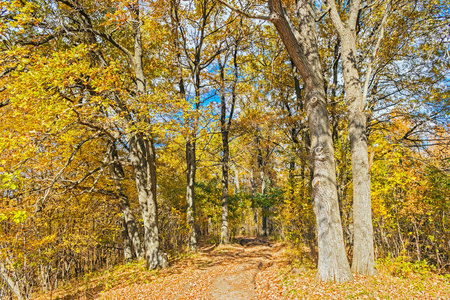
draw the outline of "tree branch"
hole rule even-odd
[[[339,15],[339,12],[338,12],[335,0],[328,0],[327,3],[329,5],[330,15],[332,21],[339,35],[342,36],[344,33],[345,27]]]
[[[373,50],[373,52],[367,69],[365,81],[363,91],[363,96],[360,108],[362,112],[365,108],[367,100],[367,96],[372,69],[374,64],[378,49],[380,45],[384,35],[384,30],[391,6],[391,0],[389,0],[386,5],[386,7],[384,11],[384,15],[380,26],[380,30],[377,42]]]
[[[38,200],[35,205],[35,213],[39,212],[42,210],[42,206],[43,204],[47,199],[54,185],[59,178],[67,167],[68,167],[75,157],[75,156],[81,148],[83,144],[92,139],[94,137],[90,137],[86,139],[77,144],[74,150],[64,166],[56,175],[47,189],[45,193],[43,198],[39,199]]]
[[[256,19],[268,21],[272,21],[272,17],[271,16],[259,15],[253,15],[246,12],[233,6],[222,0],[216,0],[231,10],[248,18],[252,19]]]

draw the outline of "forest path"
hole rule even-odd
[[[97,295],[96,299],[184,299],[233,300],[269,299],[263,293],[279,289],[279,284],[270,276],[263,274],[268,269],[279,268],[278,264],[283,262],[283,252],[285,248],[281,243],[270,243],[263,239],[251,237],[238,239],[239,244],[199,247],[199,251],[195,255],[173,262],[170,268],[163,270],[148,284],[142,284],[128,285],[121,288],[117,287]]]
[[[134,262],[116,266],[100,272],[86,275],[74,280],[52,292],[39,295],[35,300],[67,300],[118,299],[135,300],[139,299],[160,300],[183,300],[187,299],[202,300],[221,300],[225,299],[236,300],[246,299],[271,300],[302,299],[388,299],[450,299],[450,284],[448,279],[434,273],[413,273],[403,276],[394,276],[391,272],[399,270],[392,267],[392,262],[387,266],[380,263],[378,276],[355,276],[355,280],[345,284],[332,284],[315,281],[316,267],[310,263],[298,261],[296,252],[289,250],[281,243],[268,243],[263,239],[247,238],[237,240],[241,243],[224,246],[201,246],[196,254],[186,254],[171,260],[171,266],[167,269],[147,271],[143,262]]]
[[[233,248],[227,247],[216,249],[219,254],[216,258],[223,261],[225,264],[228,259],[230,262],[230,268],[223,273],[215,277],[207,289],[207,294],[213,299],[221,300],[234,299],[238,300],[243,299],[256,299],[256,285],[255,278],[258,272],[265,266],[271,265],[273,250],[271,245],[264,240],[253,238],[240,239],[240,243],[243,249],[238,248],[233,251],[228,252],[223,250],[230,250]],[[208,256],[210,259],[215,257],[210,254]]]

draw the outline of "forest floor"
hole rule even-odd
[[[415,268],[413,265],[395,262],[385,262],[377,267],[380,274],[372,277],[358,276],[351,282],[339,285],[315,282],[315,267],[305,262],[301,263],[296,254],[282,243],[272,242],[259,238],[241,238],[239,244],[224,246],[207,245],[200,248],[196,254],[186,255],[172,260],[170,268],[154,271],[146,271],[143,263],[131,263],[119,266],[93,274],[88,274],[81,279],[75,280],[58,290],[42,295],[36,299],[184,299],[238,300],[245,299],[393,299],[450,299],[450,278],[429,271],[425,268]]]

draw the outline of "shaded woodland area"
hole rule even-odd
[[[442,275],[450,272],[450,2],[446,0],[323,0],[319,1],[131,0],[0,0],[0,296],[22,299],[58,288],[69,280],[130,261],[144,261],[148,270],[168,268],[178,255],[197,252],[200,244],[220,244],[283,241],[301,257],[314,265],[318,282],[346,283],[353,280],[354,275],[375,276],[377,260],[392,259],[412,264],[418,262]]]

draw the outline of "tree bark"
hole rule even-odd
[[[333,143],[328,117],[322,73],[317,43],[317,37],[313,6],[309,0],[297,0],[297,12],[300,23],[300,31],[296,30],[283,8],[280,0],[269,0],[268,4],[271,13],[270,17],[281,37],[293,62],[299,71],[305,83],[305,97],[311,141],[310,159],[313,167],[312,195],[317,224],[319,259],[316,279],[320,281],[332,281],[340,283],[351,280],[352,276],[345,251],[341,221],[338,204]]]
[[[263,198],[266,193],[266,181],[264,169],[265,164],[259,138],[257,138],[258,152],[258,161],[259,173],[261,184],[261,194]],[[263,235],[266,236],[268,235],[267,231],[268,215],[268,208],[266,203],[262,203],[262,227]]]
[[[229,172],[229,127],[227,121],[226,114],[227,110],[225,90],[225,78],[224,71],[226,60],[222,66],[219,56],[220,80],[221,108],[221,112],[220,123],[221,127],[222,147],[223,154],[221,163],[222,173],[222,213],[221,240],[221,244],[229,244],[230,242],[229,238],[228,217],[228,204]]]
[[[130,151],[130,156],[135,175],[135,179],[139,202],[140,204],[144,226],[144,235],[145,257],[149,269],[163,268],[167,266],[167,257],[160,249],[158,221],[158,214],[156,198],[156,178],[155,151],[153,142],[150,137],[145,136],[141,133],[137,133],[129,139]]]
[[[223,155],[221,164],[222,170],[222,215],[221,238],[221,244],[230,244],[228,217],[229,184],[229,133],[234,111],[236,99],[236,87],[238,78],[237,69],[237,54],[238,50],[237,46],[238,42],[237,40],[233,53],[234,77],[231,89],[231,102],[230,113],[227,121],[227,108],[225,78],[225,66],[227,62],[227,55],[223,64],[220,60],[220,56],[218,60],[220,72],[220,84],[221,106],[221,114],[220,119]]]
[[[133,250],[130,238],[129,237],[128,231],[127,229],[127,225],[123,217],[122,219],[122,227],[123,245],[123,249],[124,257],[125,261],[131,261],[133,258]]]
[[[195,186],[196,164],[196,159],[195,142],[189,139],[186,143],[186,154],[187,170],[186,174],[187,178],[186,199],[187,203],[187,214],[188,236],[188,248],[192,251],[196,251],[197,241],[195,226]]]
[[[228,130],[222,129],[221,133],[222,135],[223,154],[222,161],[222,215],[221,238],[221,244],[229,244],[230,242],[229,238],[228,217],[228,204],[229,172],[229,151]],[[221,109],[224,110],[224,108]]]
[[[163,268],[167,266],[167,255],[160,250],[157,203],[156,198],[156,156],[153,138],[149,135],[138,131],[132,133],[129,142],[131,163],[133,167],[138,197],[141,209],[144,226],[144,236],[145,258],[149,269]],[[136,81],[136,86],[137,98],[146,94],[145,79],[142,60],[143,54],[140,26],[139,5],[137,1],[132,8],[134,15],[132,27],[133,28],[134,48],[134,66]]]
[[[349,11],[347,21],[344,25],[340,17],[334,0],[329,0],[331,20],[339,35],[341,41],[342,63],[349,118],[349,134],[352,163],[353,185],[353,208],[354,230],[354,241],[352,271],[359,274],[369,275],[374,275],[377,273],[375,269],[373,238],[373,230],[371,206],[371,182],[368,158],[368,150],[366,130],[366,118],[364,110],[362,87],[357,67],[356,25],[360,7],[360,0],[352,1]]]
[[[352,271],[356,273],[370,276],[376,274],[374,256],[373,233],[371,202],[371,182],[368,158],[368,150],[366,130],[366,117],[364,112],[361,108],[362,100],[362,89],[359,79],[359,75],[355,65],[356,55],[355,57],[356,45],[352,32],[348,32],[342,42],[342,57],[345,87],[348,105],[349,121],[349,135],[351,152],[353,181],[353,209],[354,231],[354,242]]]

